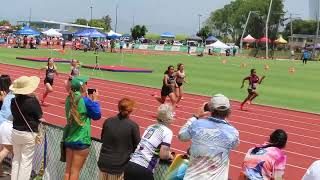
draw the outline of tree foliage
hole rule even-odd
[[[132,38],[136,40],[137,39],[142,37],[145,36],[148,31],[145,25],[139,26],[141,25],[137,25],[132,28],[131,29],[131,34]]]
[[[95,19],[89,20],[82,18],[76,19],[75,24],[83,25],[87,25],[97,27],[104,28],[105,31],[107,31],[111,30],[111,23],[112,21],[110,16],[109,15],[105,15],[107,16],[104,16],[100,19]]]
[[[247,17],[250,11],[258,11],[258,14],[251,14],[250,20],[247,27],[245,34],[251,34],[253,37],[258,38],[265,36],[265,24],[267,17],[269,6],[270,0],[235,0],[221,8],[211,13],[209,18],[207,19],[205,23],[209,28],[216,36],[225,37],[239,42],[239,40],[245,25]],[[283,23],[284,19],[283,18],[284,14],[283,13],[283,0],[273,0],[272,9],[270,16],[269,23],[268,34],[271,39],[276,39],[279,23]]]
[[[314,35],[316,31],[317,26],[317,22],[313,20],[303,20],[300,19],[292,21],[292,24],[293,34],[301,34]],[[290,21],[286,26],[283,33],[284,38],[288,39],[286,38],[291,35],[291,26]]]
[[[11,26],[10,22],[7,20],[1,20],[0,22],[0,26]]]
[[[204,26],[204,28],[203,26],[197,34],[197,36],[201,37],[204,41],[206,39],[211,35],[212,35],[211,31],[209,26]]]

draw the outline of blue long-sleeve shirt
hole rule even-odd
[[[89,117],[93,120],[99,120],[101,117],[101,111],[100,104],[98,102],[94,101],[91,100],[91,99],[87,97],[83,97],[87,111],[88,117]]]
[[[7,121],[11,121],[13,120],[13,116],[12,115],[10,105],[11,107],[11,100],[15,97],[13,93],[11,92],[9,92],[5,97],[3,101],[3,102],[0,112],[0,124],[2,124],[2,122]]]

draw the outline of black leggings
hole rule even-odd
[[[126,166],[124,174],[124,179],[127,180],[154,180],[153,174],[152,171],[148,170],[148,169],[137,164],[129,161],[127,165]]]
[[[303,59],[303,63],[306,64],[307,64],[307,59]]]

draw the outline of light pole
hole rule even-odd
[[[201,26],[201,16],[203,15],[199,14],[198,15],[199,19],[198,23],[199,21],[199,31],[197,32],[200,32]]]
[[[90,20],[90,27],[92,27],[92,23],[93,9],[93,4],[92,0],[90,0],[90,15],[91,13]]]
[[[317,19],[317,25],[316,34],[315,38],[314,43],[312,54],[313,57],[315,57],[315,50],[318,39],[319,31],[319,11],[320,1],[319,3],[320,0],[317,0],[317,13],[316,11]]]
[[[29,27],[31,27],[31,19],[32,9],[30,7],[29,12]]]
[[[242,35],[240,41],[240,53],[242,53],[243,42],[243,38],[248,24],[251,14],[252,13],[258,13],[258,11],[249,11],[249,12],[245,25],[244,29],[242,33]]]
[[[268,59],[268,45],[269,41],[267,40],[269,40],[268,35],[268,26],[270,14],[273,0],[270,0],[270,3],[267,17],[266,24],[266,30],[265,34],[266,38],[266,59]]]
[[[117,26],[118,16],[117,18],[118,14],[118,3],[116,6],[116,15],[115,28],[115,32],[117,32]]]

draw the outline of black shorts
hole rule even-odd
[[[73,150],[84,150],[90,148],[90,145],[83,144],[79,144],[65,143],[65,145],[64,143],[65,147]]]
[[[141,179],[146,180],[152,180],[154,179],[152,171],[146,168],[135,163],[129,161],[125,167],[124,175],[124,179],[127,180],[137,180]]]
[[[179,83],[177,82],[178,87],[180,87],[184,84],[183,83]]]
[[[45,78],[44,83],[44,84],[49,83],[52,87],[54,79]]]
[[[256,91],[256,89],[248,89],[248,93],[250,94],[254,94]]]
[[[163,86],[161,90],[161,96],[167,96],[171,93],[173,93],[173,89],[169,87],[165,86]]]

